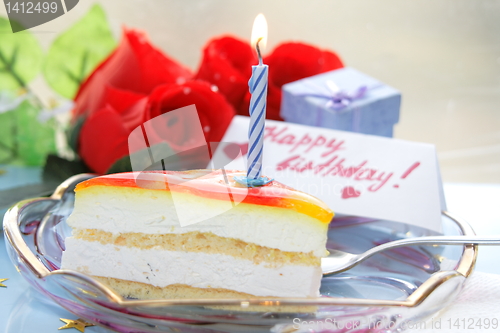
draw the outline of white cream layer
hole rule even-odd
[[[263,264],[257,265],[248,260],[241,260],[228,255],[159,250],[143,250],[136,248],[121,247],[112,245],[103,245],[97,242],[90,242],[71,237],[66,239],[66,250],[63,255],[61,268],[75,270],[91,275],[115,278],[139,282],[161,287],[173,284],[182,284],[202,288],[223,288],[259,296],[294,297],[317,297],[322,275],[320,267],[304,266],[285,266],[278,268],[270,268]]]
[[[175,207],[169,191],[143,191],[139,192],[122,188],[118,190],[102,186],[96,186],[95,188],[78,191],[74,210],[68,221],[70,227],[84,229],[96,229],[114,233],[143,233],[152,234],[172,233],[176,234],[194,231],[209,232],[219,236],[240,239],[246,242],[290,252],[313,252],[318,258],[326,255],[327,224],[321,223],[309,216],[292,210],[267,206],[241,203],[233,207],[226,207],[230,202],[204,198],[188,195],[184,197],[176,197]],[[182,227],[179,221],[178,213],[200,217],[206,216],[205,220]]]

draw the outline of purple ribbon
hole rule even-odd
[[[334,111],[341,111],[346,108],[352,103],[365,97],[368,91],[379,87],[384,86],[380,83],[376,84],[373,86],[369,87],[365,85],[360,86],[352,91],[348,92],[339,88],[332,80],[325,81],[326,87],[323,85],[319,85],[309,82],[307,83],[315,92],[299,94],[299,96],[323,98],[321,99],[327,99],[325,107]],[[358,107],[352,109],[352,132],[360,132],[360,127],[361,115]],[[316,126],[322,126],[323,113],[320,112],[316,120]],[[320,92],[322,91],[327,91],[324,93]]]
[[[323,98],[328,100],[325,106],[334,110],[338,111],[343,109],[347,107],[354,101],[364,98],[369,88],[364,85],[359,87],[351,92],[347,92],[339,89],[337,85],[332,81],[328,80],[330,81],[326,81],[326,85],[330,93],[321,94],[315,93],[308,93],[300,94],[301,96]],[[324,90],[324,87],[321,87],[314,84],[310,84],[313,86],[322,90]]]

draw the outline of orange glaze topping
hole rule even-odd
[[[189,193],[197,196],[221,200],[233,200],[234,202],[278,207],[293,210],[310,216],[324,223],[329,223],[333,217],[333,212],[320,200],[310,195],[293,189],[277,181],[273,181],[266,185],[252,188],[248,188],[235,182],[232,177],[246,174],[240,171],[230,171],[192,170],[190,171],[150,171],[139,173],[126,173],[114,174],[93,178],[78,184],[75,191],[79,191],[89,187],[98,186],[116,186],[121,187],[144,188],[155,190],[164,190]]]

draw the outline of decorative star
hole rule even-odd
[[[75,320],[61,318],[59,319],[67,324],[59,328],[59,330],[71,328],[75,328],[81,332],[85,332],[85,327],[90,327],[95,325],[84,321],[84,320],[80,318]]]
[[[6,288],[8,287],[1,282],[3,282],[9,279],[0,279],[0,287],[4,287]]]

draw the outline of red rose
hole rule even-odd
[[[123,124],[119,113],[110,106],[106,106],[90,115],[82,126],[79,136],[78,153],[85,163],[93,170],[98,173],[103,174],[119,159],[128,155],[128,136],[130,132]]]
[[[75,98],[74,118],[88,115],[105,107],[109,100],[109,94],[112,94],[114,99],[120,102],[115,105],[120,112],[150,93],[158,85],[169,83],[181,83],[191,78],[192,74],[190,70],[164,55],[161,51],[152,46],[144,33],[134,30],[125,30],[120,44],[110,56],[94,70],[81,86]]]
[[[133,152],[129,152],[128,137],[134,128],[128,125],[134,123],[129,119],[140,119],[139,124],[176,109],[194,104],[198,112],[199,119],[204,132],[204,137],[207,142],[213,142],[220,141],[226,129],[230,123],[235,113],[231,105],[206,82],[190,81],[180,85],[170,84],[158,86],[149,96],[140,100],[127,109],[120,112],[115,109],[109,104],[88,117],[81,130],[79,140],[79,153],[88,166],[99,173],[104,173],[119,159]],[[168,130],[169,145],[176,151],[181,151],[186,146],[190,146],[189,139],[193,137],[189,121],[181,117],[174,122],[158,130],[158,134]]]
[[[198,81],[189,81],[182,85],[166,85],[158,87],[150,96],[144,115],[144,122],[154,118],[159,115],[193,104],[196,106],[199,118],[205,137],[206,142],[219,142],[222,138],[234,115],[235,111],[222,95],[216,92],[209,83]],[[175,143],[180,144],[187,138],[186,133],[189,129],[179,123],[177,129],[178,135]]]
[[[148,95],[158,86],[164,84],[182,83],[192,77],[191,71],[165,55],[149,43],[145,34],[138,31],[124,29],[121,43],[109,57],[95,69],[80,87],[75,99],[75,107],[73,111],[73,122],[83,121],[75,149],[86,163],[96,172],[104,174],[117,159],[128,155],[127,139],[130,132],[142,122],[144,117],[144,109],[148,99]]]
[[[240,109],[245,97],[248,92],[248,82],[252,71],[251,66],[258,63],[256,53],[252,49],[249,43],[229,36],[225,36],[220,38],[214,39],[208,42],[204,49],[201,63],[195,78],[209,82],[217,86],[219,90],[234,107],[237,111]]]
[[[250,44],[231,37],[223,37],[209,42],[204,50],[203,59],[195,78],[205,80],[217,85],[220,91],[241,115],[249,115],[249,107],[250,97],[248,82],[251,76],[251,66],[257,64],[256,52],[250,48]],[[269,65],[269,78],[267,102],[267,119],[282,120],[280,116],[281,94],[281,85],[328,71],[344,67],[338,55],[330,51],[321,50],[313,46],[301,43],[288,42],[280,45],[273,50],[270,55],[264,58],[264,63]]]

